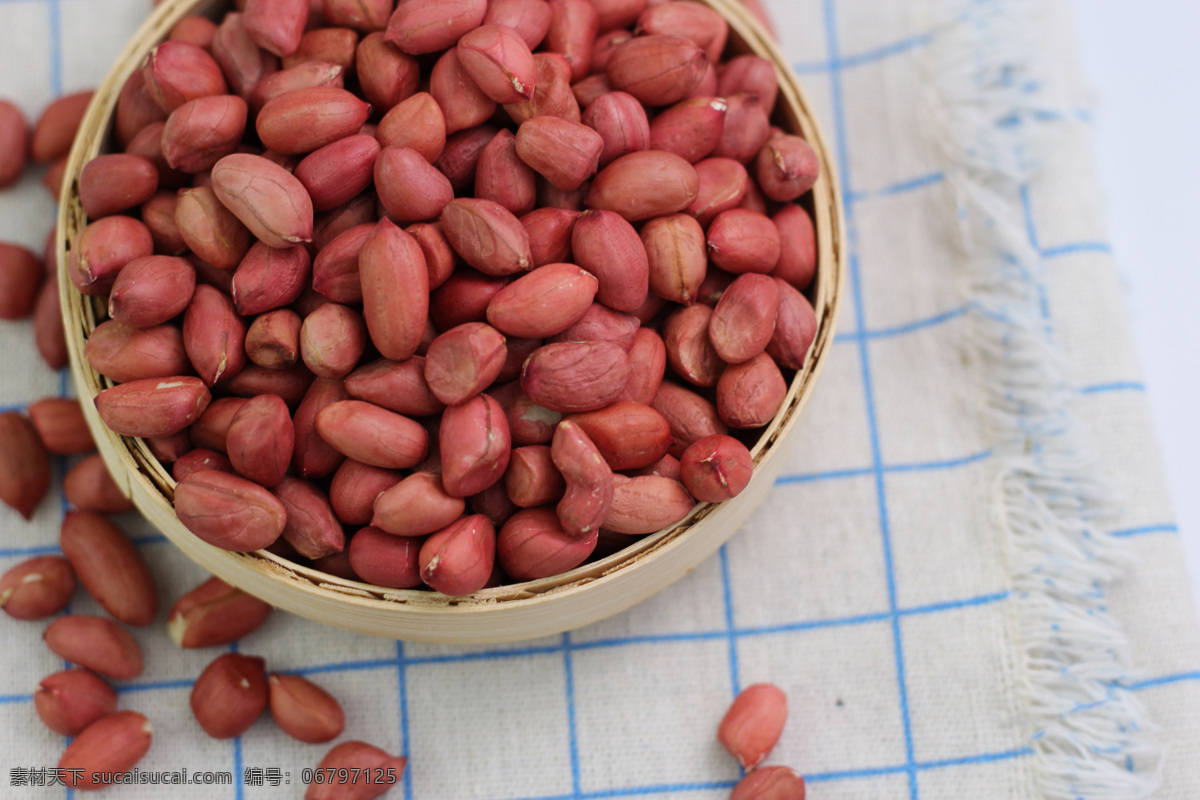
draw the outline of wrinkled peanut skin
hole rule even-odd
[[[566,482],[566,491],[556,510],[564,532],[571,536],[582,537],[594,534],[602,525],[613,502],[614,484],[613,473],[596,446],[577,424],[564,419],[556,428],[551,446],[551,458]]]

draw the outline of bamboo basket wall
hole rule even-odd
[[[59,283],[72,377],[99,451],[120,488],[147,519],[190,558],[214,574],[276,606],[329,625],[389,638],[446,643],[493,643],[535,638],[577,628],[630,608],[682,578],[729,539],[764,498],[783,467],[803,411],[829,354],[843,289],[845,266],[844,223],[833,160],[792,69],[769,36],[736,0],[702,0],[728,19],[730,52],[759,54],[775,63],[780,91],[773,124],[803,136],[814,148],[821,162],[821,178],[804,201],[815,222],[818,251],[817,276],[808,292],[819,326],[807,364],[793,378],[782,407],[751,450],[755,463],[754,477],[744,493],[722,504],[699,504],[683,522],[635,541],[619,552],[555,577],[484,590],[465,597],[449,597],[429,591],[387,589],[331,576],[265,552],[233,553],[209,545],[192,535],[175,517],[172,505],[174,480],[141,439],[120,436],[105,428],[91,400],[112,383],[92,370],[81,354],[89,333],[107,316],[104,299],[85,297],[75,290],[67,274],[67,247],[87,222],[78,195],[78,177],[87,160],[107,150],[116,102],[123,83],[181,18],[194,13],[217,17],[231,4],[214,0],[168,0],[156,9],[124,50],[98,90],[83,121],[66,169],[59,213],[57,250]]]

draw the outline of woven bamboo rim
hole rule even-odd
[[[87,336],[107,316],[103,301],[78,294],[67,274],[67,245],[87,223],[78,195],[78,177],[86,162],[106,149],[118,94],[129,76],[181,18],[193,14],[216,16],[229,5],[218,0],[168,0],[158,7],[129,43],[96,93],[83,121],[66,167],[59,212],[57,249],[59,285],[72,376],[98,450],[119,487],[147,519],[190,558],[214,574],[280,608],[337,627],[389,638],[442,643],[495,643],[535,638],[574,629],[624,611],[679,580],[728,540],[764,498],[783,467],[800,418],[829,353],[844,287],[845,259],[844,222],[833,160],[793,71],[769,35],[736,0],[702,0],[729,20],[731,49],[766,57],[776,65],[782,103],[777,104],[775,124],[803,136],[814,148],[821,162],[821,177],[805,201],[814,219],[818,246],[817,274],[809,293],[819,324],[807,366],[794,377],[782,407],[751,450],[756,466],[753,480],[741,495],[720,505],[701,504],[678,525],[636,540],[622,551],[555,577],[484,590],[465,597],[449,597],[428,591],[387,589],[338,578],[295,564],[267,552],[233,553],[208,545],[189,532],[175,517],[172,505],[174,480],[141,439],[119,436],[105,427],[90,400],[112,383],[92,370],[82,355]]]

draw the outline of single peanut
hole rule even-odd
[[[136,155],[115,153],[97,156],[85,165],[79,176],[79,198],[86,214],[93,219],[122,212],[142,204],[153,196],[159,185],[159,177],[154,165],[148,160]]]
[[[367,331],[365,323],[360,314],[352,308],[334,303],[326,303],[305,318],[300,331],[300,352],[304,363],[315,376],[329,378],[342,378],[349,374],[357,364],[367,344]]]
[[[420,573],[422,580],[434,590],[450,596],[462,596],[482,589],[490,578],[494,564],[496,537],[494,526],[488,518],[482,515],[473,515],[464,518],[433,534],[422,544],[419,555]]]
[[[649,475],[630,478],[614,475],[614,491],[612,503],[603,523],[604,529],[622,534],[641,535],[652,533],[671,526],[682,520],[694,507],[695,501],[679,481],[669,478]]]
[[[578,211],[556,208],[545,207],[536,209],[519,219],[526,230],[530,241],[530,251],[534,268],[549,264],[571,262],[570,244],[573,225],[579,215]]]
[[[381,150],[379,143],[374,137],[360,134],[345,137],[318,149],[305,157],[296,167],[294,173],[304,186],[312,201],[315,211],[327,211],[347,203],[371,185],[375,166]]]
[[[310,62],[323,62],[337,65],[349,72],[355,65],[355,50],[358,43],[358,34],[349,28],[329,27],[314,27],[304,33],[295,52],[282,58],[282,65],[285,70]]]
[[[99,776],[125,774],[136,765],[150,748],[152,736],[152,726],[145,716],[135,711],[123,710],[101,717],[87,727],[69,744],[56,765],[65,775],[80,775],[78,783],[72,777],[72,788],[79,790],[104,789],[108,784],[97,781]]]
[[[696,169],[685,160],[674,154],[655,150],[647,150],[630,153],[618,158],[602,170],[593,181],[585,201],[589,207],[615,211],[631,223],[679,212],[688,208],[696,198],[699,190],[699,179]]]
[[[428,453],[429,435],[421,425],[403,416],[359,400],[345,400],[329,404],[316,414],[316,430],[324,440],[345,456],[380,468],[403,469],[417,465]]]
[[[456,497],[467,497],[482,491],[502,478],[509,461],[511,440],[506,415],[498,402],[486,394],[478,394],[461,404],[447,409],[443,414],[439,430],[439,444],[442,462],[442,481],[447,494]]]
[[[429,306],[428,273],[423,253],[415,239],[384,218],[365,241],[359,255],[359,272],[364,301],[363,313],[372,343],[385,358],[402,361],[415,354],[425,328]],[[397,286],[406,286],[406,291],[398,293],[393,290]]]
[[[386,41],[384,32],[376,31],[366,36],[358,45],[355,52],[355,69],[363,95],[374,108],[383,111],[389,110],[415,93],[419,87],[421,76],[420,64],[415,57],[401,51]]]
[[[522,370],[521,385],[525,393],[538,405],[554,411],[566,412],[589,411],[603,408],[620,396],[630,375],[630,360],[624,348],[612,342],[590,341],[575,341],[548,344],[538,349],[530,356]]]
[[[138,626],[149,624],[157,614],[158,606],[157,586],[153,575],[141,554],[123,531],[98,512],[75,511],[65,514],[60,533],[60,543],[64,555],[71,564],[84,587],[108,613],[127,625]]]
[[[257,316],[246,333],[245,348],[249,359],[256,365],[271,369],[282,369],[293,366],[299,360],[301,320],[297,314],[289,309],[279,309]]]
[[[544,44],[545,50],[563,55],[570,65],[572,81],[578,81],[587,75],[591,62],[591,50],[598,32],[599,16],[594,4],[588,0],[550,0],[551,18]]]
[[[266,103],[279,96],[291,91],[321,86],[344,87],[345,71],[341,66],[325,62],[313,61],[266,75],[254,88],[250,98],[250,105],[256,116]]]
[[[309,0],[246,0],[243,21],[247,34],[260,48],[279,56],[291,56],[299,47],[308,17]]]
[[[474,322],[457,326],[436,337],[429,346],[425,359],[425,377],[427,385],[439,401],[447,405],[456,405],[474,396],[492,384],[503,367],[506,359],[505,338],[498,330],[484,323]]]
[[[575,191],[596,173],[605,142],[598,132],[584,124],[554,116],[538,116],[521,123],[516,135],[516,152],[521,159],[555,187],[564,191]]]
[[[226,550],[244,552],[261,549],[279,538],[286,524],[287,514],[284,505],[266,489],[240,476],[213,470],[191,473],[175,486],[174,505],[177,517],[189,530],[208,543]]]
[[[720,420],[714,405],[696,393],[671,382],[663,381],[653,399],[652,407],[667,419],[674,442],[670,450],[671,454],[679,458],[692,443],[706,436],[727,433],[727,428]]]
[[[385,147],[374,162],[374,181],[380,200],[390,217],[400,221],[411,222],[434,219],[438,217],[447,203],[454,199],[454,191],[448,178],[427,161],[415,150],[409,147]]]
[[[747,273],[738,276],[723,293],[713,312],[709,327],[709,336],[714,347],[723,360],[731,364],[742,363],[763,351],[772,338],[778,311],[780,290],[776,279],[756,273]]]
[[[144,665],[142,651],[137,641],[129,631],[111,619],[96,616],[71,615],[58,618],[48,626],[43,635],[43,639],[51,651],[62,658],[110,678],[125,680],[133,679],[142,673]]]
[[[310,481],[286,476],[273,490],[275,495],[282,502],[287,514],[287,522],[282,533],[283,538],[304,558],[315,559],[341,552],[345,547],[345,535],[326,494]]]
[[[260,627],[272,610],[271,606],[257,598],[227,584],[213,576],[178,599],[168,615],[167,628],[170,638],[179,646],[186,649],[223,645],[241,639]]]
[[[629,352],[631,367],[630,377],[618,399],[632,401],[646,405],[651,405],[663,380],[667,359],[665,345],[660,335],[651,328],[639,328],[635,333]]]
[[[735,785],[730,795],[730,800],[805,800],[806,792],[804,779],[788,767],[780,766],[766,766],[749,773]]]
[[[765,351],[742,363],[730,365],[722,374],[716,385],[716,394],[718,414],[723,422],[731,428],[744,429],[761,427],[769,423],[781,406],[787,392],[787,384],[775,361]]]
[[[100,417],[111,430],[122,435],[144,437],[163,437],[182,431],[192,423],[207,407],[211,397],[203,381],[195,377],[180,376],[168,378],[136,380],[103,390],[97,394],[94,401]]]
[[[253,239],[251,232],[222,202],[211,187],[204,186],[181,191],[175,211],[175,221],[181,240],[194,254],[217,269],[231,270],[237,267],[251,246]]]
[[[498,132],[480,152],[475,178],[475,196],[496,202],[515,215],[527,214],[533,210],[536,200],[536,172],[518,157],[515,134],[506,129]]]
[[[772,271],[778,262],[781,251],[781,241],[779,231],[773,222],[763,214],[739,208],[722,212],[711,223],[707,232],[708,255],[719,268],[737,274],[751,272],[764,274]]]
[[[316,769],[322,774],[337,777],[329,782],[309,784],[303,800],[372,800],[386,792],[402,779],[406,758],[389,756],[385,751],[361,741],[353,740],[344,742],[332,748],[323,758]],[[357,774],[369,772],[381,780],[371,782],[347,780],[340,776],[349,776],[351,771]]]
[[[63,480],[63,492],[67,501],[77,509],[110,514],[122,513],[133,509],[132,501],[123,494],[110,475],[100,455],[94,454],[81,460],[69,469]]]
[[[755,160],[755,169],[759,185],[766,196],[778,202],[789,202],[798,198],[811,189],[819,176],[820,163],[814,150],[804,139],[793,135],[780,135],[771,138],[763,145]]]
[[[608,342],[616,344],[627,352],[631,349],[640,324],[639,318],[633,315],[614,311],[599,302],[593,302],[578,321],[561,333],[551,337],[550,342]]]
[[[44,275],[42,264],[34,253],[18,245],[0,242],[0,319],[15,320],[26,318],[34,310]]]
[[[469,195],[480,157],[484,148],[492,141],[500,129],[486,122],[464,130],[460,130],[448,136],[443,151],[434,162],[434,166],[446,176],[457,194],[465,197]]]
[[[487,319],[500,330],[513,337],[540,338],[560,333],[579,320],[588,309],[597,292],[598,281],[592,274],[579,267],[569,264],[546,264],[521,277],[498,292],[490,301],[487,308]]]
[[[566,492],[555,510],[565,533],[572,536],[586,536],[596,532],[601,526],[612,504],[614,488],[613,473],[596,446],[578,425],[568,420],[563,420],[555,430],[551,450],[552,460],[566,482]]]
[[[267,707],[269,693],[263,658],[227,652],[216,658],[200,673],[192,687],[189,700],[194,717],[204,731],[213,738],[233,738],[245,732],[257,719]]]
[[[571,67],[565,57],[558,53],[547,52],[534,54],[533,58],[536,69],[536,87],[530,100],[504,104],[504,110],[518,126],[531,119],[540,116],[554,116],[576,123],[581,121],[581,111],[570,84]]]
[[[178,327],[167,325],[138,329],[110,320],[99,324],[88,338],[83,353],[90,366],[104,376],[116,382],[123,383],[144,379],[165,377],[183,374],[191,369],[183,342],[182,333]]]
[[[785,281],[800,290],[806,289],[814,277],[817,259],[816,240],[813,222],[807,211],[800,206],[793,204],[786,204],[770,218],[779,232],[781,243],[781,254],[775,268],[772,272],[772,276]]]
[[[435,162],[444,150],[447,134],[445,117],[440,106],[429,92],[418,92],[400,101],[385,114],[379,123],[376,135],[382,146],[411,147],[431,163]]]
[[[366,401],[403,415],[421,417],[440,413],[444,406],[431,391],[425,379],[425,359],[419,355],[404,361],[377,360],[358,368],[346,378],[345,387],[351,397]]]
[[[170,40],[155,47],[150,53],[142,70],[142,75],[147,92],[162,109],[169,113],[191,100],[226,94],[228,87],[220,66],[208,51],[197,45],[179,41]]]
[[[500,277],[527,271],[533,266],[528,233],[518,219],[508,210],[496,203],[484,199],[461,198],[449,202],[444,208],[442,214],[443,231],[450,245],[467,263],[488,275]]]
[[[627,92],[648,106],[661,106],[673,104],[689,96],[704,76],[709,60],[704,51],[689,40],[678,36],[655,33],[634,38],[616,47],[606,66],[606,76],[615,89]]]
[[[265,147],[274,152],[284,154],[310,153],[324,146],[356,133],[369,117],[371,106],[346,90],[332,86],[318,86],[290,91],[268,101],[257,116],[256,130]]]
[[[667,452],[672,442],[668,421],[659,413],[647,405],[626,401],[618,401],[601,409],[585,413],[571,414],[566,417],[584,432],[613,470],[630,470],[649,466],[660,460]]]
[[[783,731],[787,716],[787,699],[782,690],[772,684],[760,683],[746,688],[740,692],[724,716],[718,728],[718,739],[728,752],[736,758],[743,769],[752,770],[762,762],[774,747]]]
[[[68,271],[72,282],[82,293],[90,296],[103,294],[109,291],[118,273],[127,264],[135,259],[151,255],[153,250],[153,240],[148,229],[141,221],[125,216],[108,216],[91,223],[71,242]]]
[[[346,525],[366,526],[371,522],[374,504],[380,495],[397,484],[403,476],[399,471],[383,469],[347,459],[339,466],[330,483],[329,492],[330,503],[339,521]]]
[[[496,110],[497,104],[478,87],[463,66],[455,48],[446,51],[433,67],[429,80],[429,92],[442,110],[447,135],[475,128],[490,119]]]
[[[340,705],[330,694],[314,683],[300,676],[272,673],[269,677],[269,706],[273,719],[283,732],[300,742],[319,743],[331,740],[340,734],[344,727],[344,714]]]
[[[102,679],[87,669],[77,667],[52,674],[41,680],[33,695],[33,703],[38,716],[47,727],[64,736],[75,737],[95,721],[116,711],[117,699],[116,691]]]
[[[49,163],[67,155],[75,138],[76,133],[92,97],[92,91],[85,91],[60,97],[50,103],[42,112],[36,122],[30,142],[30,157],[37,163]]]
[[[727,435],[709,435],[696,440],[683,452],[680,462],[681,479],[692,496],[704,502],[720,502],[736,496],[747,486],[752,476],[753,462],[749,451],[741,442]]]
[[[248,114],[248,104],[236,95],[217,95],[188,101],[170,113],[162,133],[162,152],[170,168],[189,173],[199,173],[213,168],[216,163],[236,150],[245,130]]]
[[[349,562],[358,578],[371,584],[388,588],[405,589],[417,588],[423,584],[420,572],[419,556],[422,543],[421,539],[394,536],[374,527],[366,527],[357,531],[351,539],[348,548]]]
[[[416,0],[399,0],[388,22],[385,36],[388,42],[407,53],[417,55],[439,51],[451,47],[465,34],[479,26],[485,17],[487,0],[448,0],[434,4]]]
[[[530,49],[536,49],[544,39],[550,26],[551,10],[546,0],[490,0],[483,22],[485,24],[506,26],[514,30],[525,42]]]
[[[616,159],[629,153],[651,149],[651,137],[650,126],[645,108],[636,98],[626,92],[609,92],[598,97],[588,105],[582,116],[582,122],[596,130],[603,140],[603,146],[599,160],[599,167],[605,167]]]
[[[192,298],[184,315],[182,328],[184,345],[190,360],[200,377],[210,386],[234,376],[244,367],[246,360],[244,341],[246,329],[245,321],[237,312],[232,300],[218,289],[203,284],[195,287]]]
[[[489,98],[498,103],[517,103],[532,98],[537,81],[537,69],[529,46],[517,32],[507,26],[484,24],[468,32],[459,39],[456,47],[458,58],[463,68],[476,84]]]
[[[313,381],[293,415],[294,439],[293,468],[303,478],[320,478],[332,474],[342,462],[345,457],[321,437],[316,428],[315,420],[320,411],[329,405],[349,398],[346,388],[341,380],[319,378]]]
[[[85,453],[96,449],[78,401],[72,398],[46,397],[31,403],[26,410],[32,423],[47,451],[53,454],[66,455]]]
[[[311,242],[313,233],[313,212],[312,203],[302,183],[285,169],[263,157],[249,154],[233,154],[220,159],[212,169],[212,188],[220,200],[257,238],[270,247],[285,248],[295,244]]]
[[[208,470],[216,470],[231,473],[235,472],[232,464],[226,456],[215,451],[202,448],[196,448],[184,453],[174,460],[171,471],[174,479],[178,482],[193,473]]]
[[[565,533],[555,512],[544,508],[530,508],[519,511],[506,521],[497,536],[496,557],[508,575],[518,580],[534,580],[560,574],[581,565],[594,552],[598,539],[598,529],[582,536],[572,536]]]
[[[728,106],[724,99],[711,97],[691,97],[663,111],[650,123],[650,149],[661,150],[674,153],[693,164],[710,154],[721,141]]]
[[[0,188],[8,187],[18,180],[22,173],[29,157],[30,143],[29,123],[20,109],[8,101],[0,100]]]
[[[75,574],[68,560],[55,556],[37,556],[13,566],[0,579],[0,606],[11,618],[25,620],[41,619],[61,611],[70,601],[76,585]]]
[[[109,316],[117,322],[134,327],[143,328],[165,323],[177,316],[187,308],[195,288],[196,276],[195,270],[187,260],[170,256],[152,256],[132,260],[119,273],[109,294]]]
[[[778,82],[774,66],[768,59],[755,55],[741,55],[730,59],[720,66],[718,95],[727,97],[742,93],[755,95],[759,97],[764,108],[774,109],[778,91]]]
[[[290,413],[284,401],[276,395],[264,394],[251,399],[240,408],[230,421],[226,436],[226,448],[231,464],[238,473],[264,487],[273,487],[283,480],[293,455],[295,434]]]

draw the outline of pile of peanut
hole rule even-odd
[[[70,280],[85,295],[107,297],[108,318],[90,334],[84,356],[115,385],[94,400],[102,419],[118,434],[142,437],[176,477],[175,513],[196,536],[231,551],[267,550],[337,575],[391,588],[428,587],[450,595],[559,574],[684,519],[696,503],[729,500],[748,485],[753,465],[746,444],[774,417],[814,338],[817,321],[806,296],[816,262],[814,225],[799,201],[818,178],[818,159],[806,141],[771,126],[778,90],[773,64],[752,54],[722,60],[729,28],[719,13],[688,0],[249,0],[219,22],[188,16],[128,80],[117,103],[113,137],[123,150],[94,158],[79,177],[79,196],[90,223],[68,244]],[[68,149],[90,96],[86,92],[52,103],[30,136],[18,109],[0,101],[0,187],[20,176],[27,156],[51,165],[44,182],[57,195]],[[29,251],[3,244],[0,254],[0,317],[35,315],[37,345],[51,367],[66,363],[55,283]],[[196,686],[255,685],[255,699],[234,708],[192,700],[199,721],[214,708],[216,732],[249,725],[266,708],[268,691],[262,660],[229,654],[215,661]],[[141,667],[119,625],[66,619],[50,642],[72,660],[105,651],[126,671]],[[0,459],[1,498],[28,515],[48,482],[44,462]],[[61,610],[79,578],[113,616],[134,625],[102,600],[104,579],[74,561],[36,567]],[[79,463],[75,506],[111,513],[124,503],[96,456]],[[285,694],[337,735],[341,707],[312,683]],[[69,526],[122,552],[124,581],[138,556],[92,516],[68,516]],[[37,432],[19,415],[2,416],[0,436],[29,450]],[[215,604],[259,602],[212,581],[195,591]],[[76,695],[104,697],[93,676],[80,679]],[[80,653],[70,642],[110,642]]]

